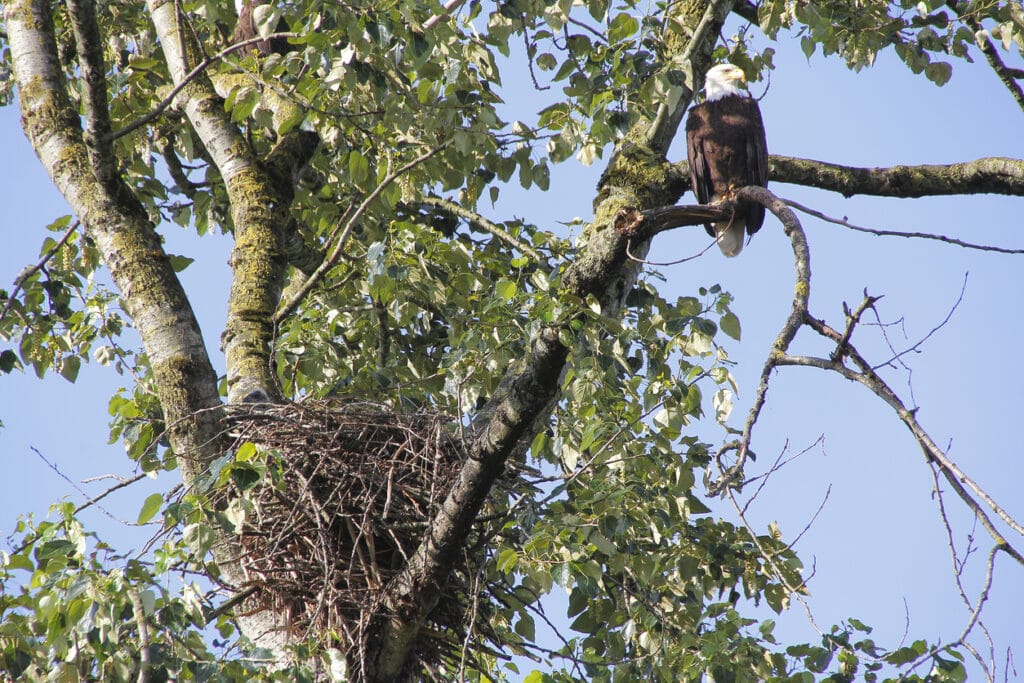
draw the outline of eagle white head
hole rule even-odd
[[[742,95],[742,89],[746,84],[746,77],[744,71],[736,65],[727,63],[714,66],[706,72],[705,89],[707,101],[714,101],[730,95]]]

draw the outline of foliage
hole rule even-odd
[[[565,231],[541,227],[515,216],[491,228],[425,201],[442,198],[470,211],[485,211],[511,182],[536,192],[548,190],[551,166],[573,158],[589,165],[681,89],[686,77],[669,58],[664,37],[684,34],[662,5],[630,2],[513,0],[489,9],[473,0],[458,20],[429,23],[441,4],[401,1],[343,4],[301,0],[284,6],[293,52],[263,58],[230,56],[210,69],[215,82],[226,84],[225,105],[260,157],[299,125],[316,130],[323,142],[303,175],[291,212],[307,247],[330,249],[355,208],[372,196],[340,258],[323,282],[277,330],[272,356],[283,395],[290,398],[354,395],[408,409],[431,408],[465,423],[496,390],[502,369],[520,359],[539,327],[559,322],[572,357],[552,421],[531,444],[527,480],[493,495],[487,515],[501,522],[488,540],[480,578],[498,598],[480,610],[479,625],[519,654],[555,660],[548,673],[531,673],[526,680],[829,680],[880,679],[903,666],[931,662],[930,681],[958,681],[964,675],[958,652],[933,651],[923,640],[888,651],[867,638],[870,629],[854,619],[824,635],[820,644],[779,645],[771,622],[742,616],[755,604],[781,613],[804,588],[803,565],[777,527],[759,533],[715,517],[698,497],[712,456],[694,428],[708,414],[728,429],[733,383],[726,346],[741,337],[729,294],[716,285],[668,303],[649,279],[635,287],[624,319],[604,317],[595,301],[571,299],[559,287],[574,246]],[[189,571],[208,572],[209,527],[223,522],[200,491],[175,500],[146,499],[138,521],[145,523],[165,504],[165,541],[147,560],[120,556],[80,527],[69,504],[56,506],[57,522],[19,523],[17,549],[3,554],[0,635],[3,668],[13,676],[129,680],[146,661],[152,680],[302,676],[310,672],[267,672],[218,603],[221,593],[186,580]],[[143,472],[175,468],[146,356],[121,349],[117,341],[125,322],[110,291],[96,282],[99,254],[87,238],[74,237],[59,247],[47,236],[45,266],[27,275],[0,321],[0,370],[56,371],[71,382],[89,357],[132,371],[134,384],[111,399],[111,440],[121,440]],[[761,30],[771,40],[784,28],[801,33],[805,53],[838,54],[857,70],[890,46],[911,69],[942,85],[953,69],[932,55],[968,57],[974,34],[963,17],[982,23],[1005,44],[1021,45],[1022,27],[1006,5],[974,3],[952,16],[938,3],[769,2],[760,5]],[[172,108],[154,123],[115,138],[124,177],[154,222],[176,223],[200,234],[235,231],[223,181],[195,133]],[[142,3],[101,3],[111,118],[119,131],[155,109],[171,88],[167,66]],[[207,55],[224,48],[233,20],[225,3],[194,0],[181,3]],[[538,634],[542,598],[557,586],[568,592],[572,637],[551,649]],[[56,34],[72,98],[81,85],[65,10],[57,9]],[[734,44],[718,48],[756,74],[771,69],[771,47],[756,54],[742,31]],[[511,82],[535,84],[544,105],[531,120],[510,102],[524,93]],[[505,676],[518,665],[493,658],[492,676]],[[0,96],[11,98],[9,64],[3,63]],[[396,182],[384,183],[390,172],[419,158]],[[281,116],[275,97],[301,113]],[[49,227],[56,234],[72,225],[65,217]],[[210,473],[210,486],[232,467]]]

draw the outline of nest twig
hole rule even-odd
[[[254,608],[284,614],[290,631],[299,638],[312,638],[345,652],[350,664],[365,661],[366,648],[383,618],[382,597],[385,589],[421,543],[424,532],[459,470],[463,453],[458,439],[448,431],[450,419],[438,413],[399,414],[386,407],[368,402],[314,401],[232,412],[231,419],[235,448],[249,441],[268,450],[267,475],[254,489],[255,513],[247,520],[240,538],[249,585],[257,589]],[[467,579],[476,573],[480,559],[466,555],[464,566],[454,568],[446,593],[430,616],[417,651],[419,663],[429,666],[443,659],[458,659],[467,628]]]

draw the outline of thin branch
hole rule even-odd
[[[210,66],[222,60],[231,53],[265,40],[271,40],[277,38],[297,38],[301,35],[293,32],[281,32],[271,34],[265,37],[260,36],[233,44],[221,51],[207,58],[185,75],[179,83],[175,85],[164,99],[149,113],[123,128],[109,134],[109,141],[114,140],[130,133],[158,118],[172,103],[181,90],[203,73]]]
[[[348,217],[346,222],[342,225],[336,243],[328,256],[291,296],[288,300],[281,305],[272,317],[272,321],[275,325],[294,312],[302,301],[320,280],[342,257],[348,236],[367,209],[391,183],[408,171],[437,154],[448,146],[449,141],[431,149],[388,174],[381,182]]]
[[[488,232],[539,263],[546,262],[544,256],[530,245],[510,233],[496,223],[475,212],[464,207],[453,201],[432,195],[422,198],[423,203],[440,208],[449,213],[465,220],[482,230]]]
[[[787,200],[787,204],[800,211],[816,217],[827,222],[839,225],[855,231],[881,236],[891,236],[934,240],[976,250],[1008,254],[1024,254],[1024,249],[1013,249],[995,246],[977,244],[938,234],[918,232],[906,232],[883,229],[875,229],[854,225],[844,218],[840,219],[834,218],[791,200]]]
[[[877,370],[882,367],[888,366],[895,361],[899,360],[905,355],[911,352],[916,351],[931,337],[938,331],[947,325],[963,300],[966,288],[969,273],[965,273],[964,280],[957,299],[952,306],[943,320],[932,328],[928,333],[914,344],[903,351],[894,353],[894,356],[887,360],[872,367],[872,370]]]
[[[17,296],[27,280],[42,269],[51,258],[61,249],[80,226],[81,222],[76,219],[63,234],[58,242],[48,249],[37,263],[22,270],[13,282],[14,287],[8,296],[3,308],[0,312],[0,322],[6,317]]]
[[[449,0],[442,5],[442,12],[432,16],[424,22],[423,27],[424,31],[429,31],[442,21],[450,17],[452,12],[458,8],[465,0]]]
[[[1024,110],[1024,90],[1015,79],[1021,77],[1019,69],[1011,69],[1006,66],[993,43],[978,18],[965,12],[966,6],[959,0],[950,0],[947,4],[953,11],[974,33],[976,43],[993,70],[1022,110]]]

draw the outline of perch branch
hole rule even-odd
[[[871,168],[847,166],[819,161],[772,154],[769,158],[769,179],[775,182],[789,183],[836,192],[848,197],[862,195],[908,198],[965,194],[997,194],[1024,197],[1024,160],[1001,157],[984,157],[972,161],[941,165],[903,165]],[[689,189],[689,165],[684,161],[672,164],[679,183]]]

